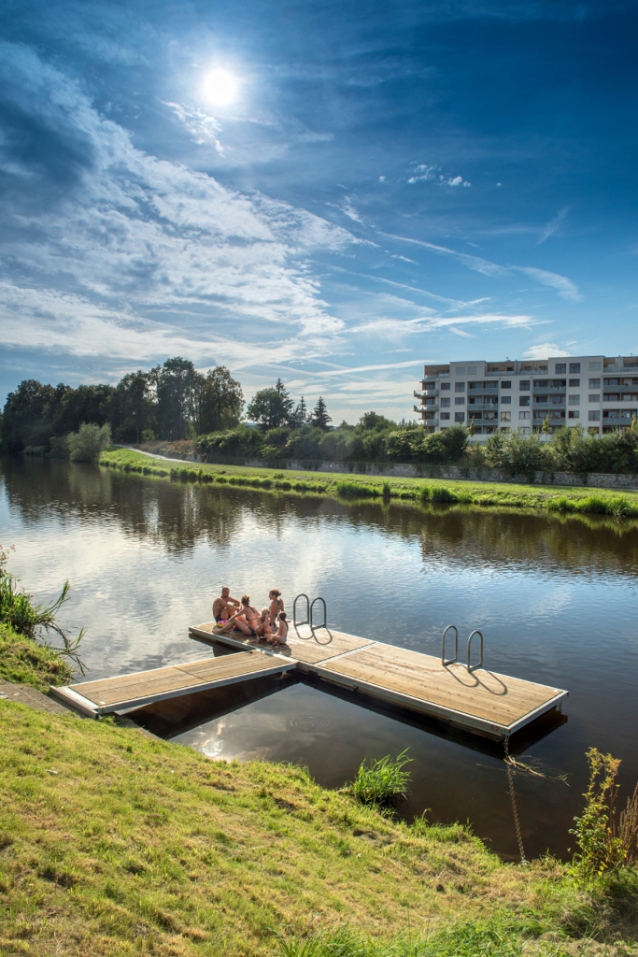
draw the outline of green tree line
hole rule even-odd
[[[116,386],[102,384],[73,387],[63,384],[54,386],[31,379],[22,381],[16,390],[8,395],[3,412],[0,433],[3,450],[11,452],[27,451],[56,454],[61,448],[56,440],[79,432],[82,425],[109,426],[115,442],[138,443],[158,438],[169,440],[192,438],[203,433],[231,428],[240,422],[244,405],[241,387],[224,366],[212,369],[205,375],[198,372],[191,361],[176,356],[149,371],[139,370],[124,376]]]

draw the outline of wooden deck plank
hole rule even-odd
[[[498,674],[481,669],[470,673],[459,662],[444,668],[438,658],[380,643],[376,643],[341,658],[325,662],[320,669],[385,689],[507,728],[555,698],[561,690]]]
[[[111,678],[73,684],[69,688],[99,708],[119,704],[125,707],[128,702],[155,696],[163,696],[180,692],[189,693],[204,685],[209,687],[216,682],[224,682],[229,679],[281,670],[286,663],[277,656],[238,654],[177,665]]]
[[[299,638],[292,626],[289,631],[287,645],[272,646],[264,640],[246,636],[240,632],[221,633],[215,629],[217,625],[213,622],[191,627],[192,633],[203,632],[213,640],[225,641],[229,644],[262,651],[276,650],[276,653],[306,664],[316,664],[347,652],[372,644],[373,640],[347,634],[333,629],[328,630],[322,629],[317,632],[317,637]]]

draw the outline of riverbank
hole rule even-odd
[[[0,678],[28,686],[44,692],[48,691],[50,685],[59,685],[68,684],[73,676],[73,670],[67,659],[54,650],[15,632],[8,624],[0,622]]]
[[[186,463],[161,458],[128,449],[113,448],[101,454],[100,465],[118,470],[180,481],[218,484],[254,488],[275,493],[301,493],[348,499],[375,499],[417,505],[440,504],[489,508],[534,509],[563,514],[599,514],[617,517],[638,517],[638,492],[627,491],[622,494],[607,489],[557,488],[553,486],[528,486],[513,484],[401,477],[397,478],[343,473],[322,473],[299,470],[282,470],[199,463]]]
[[[0,700],[5,788],[0,814],[0,954],[123,955],[145,953],[168,955],[268,955],[301,953],[291,941],[312,932],[343,928],[381,942],[402,934],[427,941],[427,948],[408,952],[437,955],[490,953],[510,957],[527,952],[550,955],[584,953],[590,938],[617,942],[609,953],[637,953],[635,915],[627,912],[630,874],[612,895],[577,888],[566,866],[547,859],[524,867],[503,863],[460,826],[432,827],[393,822],[345,795],[320,788],[302,769],[252,762],[246,764],[215,762],[186,747],[146,738],[136,730],[64,716],[43,714]]]

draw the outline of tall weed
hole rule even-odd
[[[364,761],[359,768],[351,788],[353,796],[363,804],[372,805],[382,809],[390,809],[402,798],[406,796],[410,775],[404,768],[413,759],[407,758],[407,748],[394,759],[387,755],[380,759],[372,761],[369,765]]]

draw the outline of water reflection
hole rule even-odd
[[[528,852],[565,851],[573,815],[578,812],[586,779],[585,750],[592,744],[623,759],[621,782],[627,791],[638,778],[638,697],[634,691],[638,670],[638,532],[635,524],[506,513],[341,503],[314,498],[276,496],[235,488],[190,486],[61,462],[22,459],[2,462],[0,477],[0,540],[18,545],[11,565],[41,601],[55,596],[66,576],[72,581],[72,601],[65,607],[66,624],[88,627],[83,653],[90,679],[210,656],[210,649],[188,639],[187,624],[210,619],[212,600],[222,582],[263,604],[271,587],[281,587],[289,609],[298,592],[327,597],[329,626],[438,655],[442,629],[451,622],[459,626],[461,651],[474,626],[484,631],[486,669],[568,689],[567,723],[523,746],[525,761],[539,761],[548,778],[516,775]],[[410,814],[429,807],[435,820],[470,819],[479,833],[505,854],[516,852],[503,761],[427,727],[307,684],[290,682],[272,689],[262,686],[210,697],[210,709],[155,715],[158,730],[225,758],[259,756],[307,764],[322,783],[338,786],[353,775],[360,760],[410,748],[414,759]],[[557,779],[565,773],[570,786]]]

